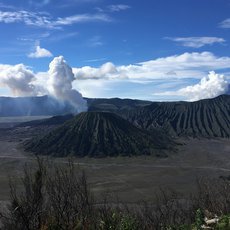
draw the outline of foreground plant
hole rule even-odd
[[[26,165],[22,182],[23,187],[22,192],[19,192],[15,184],[11,180],[10,187],[10,203],[7,209],[0,213],[0,219],[1,229],[6,230],[57,230],[61,229],[70,230],[92,230],[96,229],[103,230],[187,230],[200,230],[205,228],[221,230],[230,230],[230,198],[229,194],[230,190],[230,184],[224,180],[218,180],[209,182],[203,180],[198,183],[198,194],[187,201],[181,201],[180,196],[173,191],[161,189],[153,195],[155,200],[154,204],[144,203],[130,207],[121,203],[111,204],[105,199],[104,203],[95,203],[91,192],[88,186],[87,179],[84,172],[75,167],[71,160],[68,165],[45,164],[43,160],[38,159],[35,171]]]

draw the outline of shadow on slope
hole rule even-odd
[[[78,115],[68,121],[58,128],[41,138],[37,138],[25,143],[25,150],[34,152],[35,154],[48,155],[59,157],[70,155],[81,157],[87,156],[92,157],[119,156],[118,155],[126,156],[137,155],[147,155],[166,156],[165,150],[173,149],[174,142],[169,138],[160,132],[156,131],[151,133],[151,134],[147,131],[142,130],[134,126],[124,119],[112,113],[104,112],[86,112]]]

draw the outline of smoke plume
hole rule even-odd
[[[7,87],[10,89],[14,96],[40,96],[46,94],[54,98],[59,102],[60,106],[70,105],[73,109],[72,108],[72,112],[78,113],[87,110],[87,103],[79,92],[72,87],[72,83],[75,79],[73,74],[72,69],[66,62],[62,56],[58,57],[55,57],[49,66],[49,72],[42,75],[40,74],[34,74],[29,68],[22,64],[14,65],[16,66],[6,65],[0,65],[0,86]]]

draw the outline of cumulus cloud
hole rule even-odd
[[[230,57],[216,57],[213,53],[209,52],[193,52],[191,53],[184,53],[180,55],[175,55],[167,57],[159,58],[152,60],[135,64],[127,65],[116,66],[111,63],[107,63],[98,68],[94,68],[89,66],[85,66],[81,68],[74,68],[73,70],[77,78],[80,79],[120,79],[126,78],[133,79],[157,79],[168,78],[172,77],[172,74],[178,78],[201,78],[206,76],[207,71],[210,71],[210,69],[218,70],[225,69],[230,69]],[[106,71],[103,70],[105,69],[104,65],[107,66]]]
[[[199,53],[197,52],[187,53],[187,52],[180,55],[175,55],[167,57],[160,58],[140,63],[136,65],[125,66],[121,67],[121,70],[133,72],[133,76],[136,77],[140,76],[144,77],[155,78],[163,78],[167,77],[166,73],[173,71],[176,73],[178,78],[184,78],[193,77],[197,78],[204,77],[207,71],[211,69],[219,70],[220,69],[229,69],[230,65],[230,57],[216,57],[213,53],[209,52],[203,52]]]
[[[211,98],[213,98],[222,94],[229,94],[229,84],[227,80],[225,79],[224,75],[218,74],[213,71],[211,71],[208,75],[208,76],[201,79],[200,83],[180,89],[178,92],[179,94],[184,96],[190,100],[190,101],[194,101],[202,99]]]
[[[73,71],[75,75],[75,78],[78,79],[84,80],[85,79],[117,79],[122,77],[122,78],[126,77],[124,75],[122,76],[119,72],[117,68],[113,63],[109,62],[107,62],[98,68],[94,68],[89,66],[85,66],[81,68],[73,68]]]
[[[212,71],[207,78],[207,74],[211,69],[226,72],[230,69],[230,57],[219,57],[209,52],[194,52],[192,53],[184,53],[180,55],[175,55],[156,59],[131,65],[115,66],[113,63],[109,62],[97,68],[88,66],[85,66],[81,68],[72,68],[76,79],[80,80],[79,83],[82,87],[78,88],[88,96],[102,95],[108,95],[105,93],[112,92],[111,84],[115,85],[117,83],[122,81],[124,85],[131,84],[136,86],[136,84],[140,85],[146,82],[148,83],[148,89],[150,93],[149,84],[156,92],[151,96],[163,98],[177,99],[178,98],[188,100],[198,100],[204,98],[214,97],[227,92],[228,83],[226,78],[221,75],[216,74]],[[96,84],[97,79],[100,79],[99,83],[103,83],[103,86],[100,85],[100,92],[90,92]],[[202,79],[200,83],[196,85],[188,86],[191,85],[191,81],[197,81],[197,79]],[[122,87],[120,82],[118,87]],[[119,95],[124,95],[124,93],[120,93]],[[151,81],[151,85],[147,82]],[[109,90],[106,86],[110,86]],[[166,82],[172,82],[169,84]]]
[[[196,100],[207,97],[213,97],[219,94],[227,92],[227,82],[230,78],[226,78],[213,72],[207,77],[207,72],[212,69],[222,73],[230,72],[230,57],[218,57],[209,52],[205,52],[199,53],[196,52],[192,53],[187,53],[160,58],[135,64],[127,65],[117,66],[110,62],[108,62],[98,67],[84,66],[80,68],[70,68],[63,57],[56,57],[50,64],[50,68],[48,72],[40,73],[34,73],[27,67],[21,64],[16,66],[0,65],[0,85],[9,87],[16,96],[39,95],[49,94],[63,102],[68,101],[79,111],[85,110],[86,104],[81,95],[76,89],[80,90],[86,96],[118,96],[129,97],[134,85],[136,93],[139,89],[141,84],[145,84],[144,89],[142,86],[141,91],[143,95],[137,97],[143,99],[146,92],[145,98],[151,99],[148,95],[152,95],[153,89],[156,90],[154,96],[159,96],[162,98],[165,96],[172,98],[172,95],[178,98],[192,100]],[[196,79],[202,79],[200,83],[195,85],[191,85],[191,81],[199,82]],[[133,92],[132,99],[135,96]]]
[[[177,96],[182,97],[189,101],[195,101],[203,99],[212,98],[216,97],[223,94],[230,94],[230,85],[225,76],[221,74],[218,74],[213,71],[211,71],[207,76],[201,79],[199,83],[193,85],[187,86],[176,91],[169,91],[160,93],[156,93],[152,95],[163,96]]]
[[[35,52],[30,53],[28,56],[28,57],[33,58],[38,58],[51,57],[53,56],[51,52],[48,50],[44,48],[41,48],[40,45],[38,45],[34,48],[36,49]]]
[[[67,102],[74,106],[77,110],[77,112],[85,111],[87,110],[87,106],[86,102],[82,97],[82,96],[77,90],[73,89],[72,83],[75,79],[73,74],[72,69],[66,62],[62,56],[58,56],[60,57],[55,57],[51,63],[50,62],[49,68],[48,75],[49,73],[49,78],[47,82],[47,88],[50,94],[57,98],[58,100],[62,100],[63,102]]]
[[[6,65],[0,65],[0,85],[4,87],[8,87],[12,92],[14,96],[31,96],[36,95],[36,91],[32,83],[35,77],[34,73],[30,70],[24,65],[23,64],[19,64],[14,66]]]
[[[172,38],[168,37],[165,39],[168,39],[178,43],[183,46],[187,47],[196,48],[200,48],[206,45],[212,45],[216,43],[224,43],[225,41],[225,39],[217,37],[178,37]]]

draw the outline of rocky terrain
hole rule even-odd
[[[86,98],[88,105],[88,111],[95,111],[112,112],[117,114],[124,118],[139,128],[151,131],[157,128],[171,136],[176,137],[180,136],[185,137],[199,137],[212,138],[219,137],[230,138],[230,95],[222,95],[216,98],[203,100],[192,102],[154,102],[137,100],[113,98],[111,99],[92,99]],[[72,108],[68,105],[61,104],[49,97],[43,96],[44,97],[30,98],[0,98],[0,116],[46,115],[62,115],[72,113]]]
[[[230,95],[222,95],[212,99],[208,99],[192,102],[185,102],[181,101],[177,102],[153,102],[124,99],[125,100],[117,99],[94,99],[89,105],[89,110],[94,111],[110,111],[118,114],[136,126],[149,131],[157,129],[167,133],[169,135],[175,137],[199,137],[212,138],[219,137],[230,138]]]
[[[35,152],[36,154],[47,155],[62,157],[71,155],[81,157],[85,156],[96,157],[114,156],[151,155],[163,156],[167,155],[162,150],[170,150],[174,144],[172,140],[159,131],[152,132],[151,135],[148,131],[142,130],[133,125],[124,119],[113,113],[103,112],[86,112],[80,114],[69,120],[58,128],[41,138],[39,137],[29,141],[25,145],[27,151]]]
[[[81,119],[70,115],[47,118],[43,116],[38,120],[28,122],[30,117],[1,117],[0,122],[4,128],[0,129],[0,156],[1,160],[0,187],[0,200],[9,200],[8,179],[10,175],[20,182],[24,163],[32,164],[36,158],[34,154],[24,151],[23,143],[33,140],[37,143],[45,136],[54,140],[56,144],[65,145],[57,140],[60,136],[59,129],[66,133],[63,140],[68,147],[72,145],[71,136],[83,135],[87,129],[84,140],[89,141],[93,140],[98,142],[91,142],[91,155],[101,156],[101,150],[113,153],[113,157],[92,157],[74,158],[75,164],[84,169],[89,177],[89,181],[94,191],[98,194],[107,192],[115,194],[126,202],[134,202],[142,200],[153,200],[152,194],[158,188],[172,188],[184,194],[196,191],[196,179],[201,177],[216,178],[230,176],[230,165],[229,161],[230,143],[227,133],[229,132],[229,96],[225,95],[216,98],[194,102],[146,102],[136,100],[110,99],[89,99],[89,112],[98,111],[92,117],[88,117],[83,113]],[[102,142],[107,143],[107,135],[110,135],[106,127],[114,131],[112,137],[119,137],[125,146],[123,139],[127,138],[128,148],[121,146],[125,151],[132,146],[136,146],[132,153],[141,154],[137,151],[139,144],[133,141],[133,135],[127,137],[129,129],[131,133],[138,133],[135,139],[147,135],[147,139],[140,138],[140,143],[151,141],[152,155],[130,155],[124,152],[125,157],[120,154],[116,155],[111,149],[119,150],[120,144],[113,145],[108,143],[104,149]],[[182,145],[176,146],[176,151],[167,150],[159,151],[159,147],[171,140],[170,136],[174,136]],[[51,158],[51,160],[63,164],[68,163],[68,158]],[[118,116],[110,114],[109,118],[103,116],[105,111],[115,112]],[[46,154],[54,155],[49,147]],[[155,157],[160,151],[160,155],[168,157]],[[35,152],[39,149],[34,144]],[[90,147],[82,145],[82,149]],[[95,138],[90,140],[87,135]],[[62,153],[57,153],[63,156],[67,153]],[[42,150],[46,148],[44,143]],[[157,141],[160,146],[155,145]],[[93,150],[95,145],[99,146]],[[53,148],[58,147],[52,144]],[[99,128],[89,128],[94,126]]]

